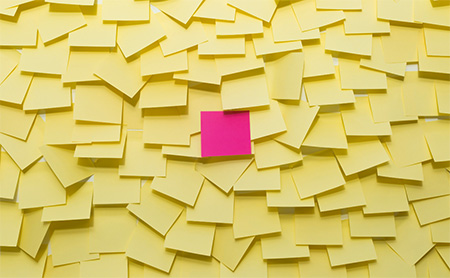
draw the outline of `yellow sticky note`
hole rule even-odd
[[[153,144],[176,145],[181,145],[185,146],[190,145],[190,132],[188,123],[189,121],[189,116],[185,114],[180,113],[181,111],[175,107],[171,108],[157,109],[150,111],[146,117],[144,117],[144,130],[143,137],[144,143]]]
[[[251,139],[253,140],[280,133],[286,131],[286,127],[278,102],[274,100],[270,100],[270,104],[269,109],[259,108],[261,109],[250,111],[250,123],[251,129],[250,131],[251,135]]]
[[[297,189],[291,175],[291,170],[282,170],[280,176],[281,180],[280,185],[280,191],[266,191],[267,199],[267,206],[270,207],[314,207],[314,198],[310,198],[300,199]]]
[[[421,163],[411,165],[407,166],[399,166],[394,163],[392,159],[387,163],[377,166],[377,176],[398,179],[402,179],[416,181],[423,181],[424,179]]]
[[[450,161],[450,147],[448,143],[450,140],[450,122],[446,120],[437,120],[439,121],[425,122],[425,136],[426,140],[432,155],[435,162],[439,162]]]
[[[102,254],[98,260],[81,261],[80,266],[80,277],[93,278],[101,276],[113,276],[126,277],[128,274],[128,265],[127,260],[124,254]]]
[[[232,7],[227,4],[227,0],[205,0],[200,6],[197,10],[194,15],[195,18],[202,18],[219,20],[230,21],[234,21],[235,19],[236,10]]]
[[[156,1],[153,5],[160,10],[175,19],[184,24],[187,24],[193,15],[199,7],[203,1],[201,0],[186,1],[180,0],[170,0],[168,1]]]
[[[142,140],[143,132],[141,131],[129,131],[127,138],[125,155],[124,160],[124,164],[119,165],[119,176],[126,176],[144,177],[157,176],[165,176],[166,172],[166,159],[161,152],[161,148],[153,147],[145,147]]]
[[[447,266],[448,267],[450,263],[450,248],[449,250],[448,246],[442,245],[440,246],[436,246],[436,251],[438,252],[440,256]]]
[[[322,78],[318,78],[311,80],[305,80],[304,85],[305,90],[309,105],[313,106],[316,105],[330,105],[350,103],[354,103],[355,99],[353,91],[345,89],[341,89],[340,75],[338,67],[335,67],[334,76],[327,76]]]
[[[345,30],[345,34],[365,34],[390,33],[390,26],[388,21],[382,21],[377,19],[377,1],[373,0],[364,0],[360,1],[358,0],[359,4],[363,7],[361,11],[344,11],[346,19],[344,22]]]
[[[148,21],[150,18],[150,5],[149,1],[119,0],[104,0],[102,8],[102,19],[105,21]]]
[[[129,129],[143,129],[143,116],[142,118],[143,113],[142,108],[141,110],[139,106],[140,100],[138,99],[133,99],[135,100],[130,102],[125,100],[124,104],[123,115],[123,124],[128,126]]]
[[[385,151],[383,146],[378,138],[369,137],[367,138],[349,139],[348,145],[348,149],[344,150],[333,150],[339,163],[343,170],[346,176],[347,176],[372,168],[377,166],[390,160],[389,156]],[[364,160],[360,159],[364,156]]]
[[[310,208],[299,211],[295,214],[295,237],[297,245],[343,245],[343,235],[341,225],[341,220],[340,213],[320,213],[317,206],[314,208]],[[306,229],[303,227],[309,227]]]
[[[197,158],[201,158],[201,136],[198,132],[198,134],[191,135],[190,144],[189,146],[180,146],[172,145],[162,146],[162,154],[165,156],[177,156],[182,157]]]
[[[434,83],[430,80],[426,78],[420,78],[418,72],[407,72],[405,76],[403,88],[403,100],[405,111],[406,116],[437,116],[438,114],[437,100],[434,88]]]
[[[96,123],[77,121],[73,120],[73,113],[70,114],[72,122],[72,127],[70,130],[71,135],[69,143],[85,144],[97,142],[120,142],[121,138],[121,124],[110,124]],[[54,132],[52,130],[49,134]],[[60,123],[65,123],[65,121]],[[49,136],[53,136],[53,134]]]
[[[73,263],[77,263],[81,261],[90,260],[99,258],[99,254],[89,254],[89,232],[90,220],[83,220],[83,221],[75,223],[73,221],[55,222],[56,224],[50,238],[50,243],[52,250],[53,267]],[[72,252],[66,252],[69,248]]]
[[[247,168],[253,160],[251,159],[241,159],[229,160],[211,159],[202,163],[196,163],[195,169],[210,181],[226,193],[228,193],[238,179]]]
[[[227,3],[237,9],[249,14],[266,22],[270,22],[275,11],[276,7],[276,3],[272,0],[264,0],[256,6],[254,0],[228,0]]]
[[[408,123],[410,124],[396,125],[391,127],[392,130],[391,141],[385,142],[393,159],[397,165],[402,166],[406,166],[431,159],[424,135],[422,130],[418,123]]]
[[[18,243],[20,233],[22,224],[23,216],[22,210],[19,208],[19,204],[14,202],[10,202],[2,201],[0,204],[1,217],[0,218],[2,229],[0,236],[0,247],[16,247]]]
[[[95,207],[93,210],[93,223],[89,231],[89,253],[112,253],[125,252],[130,238],[136,227],[136,219],[125,207]]]
[[[396,237],[395,219],[393,214],[384,214],[364,215],[362,210],[356,210],[350,211],[348,213],[350,229],[350,233],[352,237]]]
[[[438,165],[434,165],[433,163],[422,163],[423,171],[423,181],[419,184],[406,184],[406,190],[408,197],[409,201],[415,201],[430,198],[442,196],[450,194],[450,190],[448,186],[450,179],[446,170]]]
[[[419,41],[419,37],[421,29],[417,28],[397,25],[391,25],[390,27],[391,31],[389,36],[382,36],[381,39],[386,63],[412,62],[416,62],[418,58],[417,53],[418,45]],[[409,0],[398,1],[390,0],[384,0],[379,3],[389,2],[395,5],[397,3],[402,4],[408,2],[413,3]],[[378,7],[378,14],[380,17],[380,3]]]
[[[146,182],[141,189],[141,199],[139,204],[129,204],[126,208],[140,219],[159,233],[164,236],[179,216],[183,210],[183,207],[177,203],[161,196],[153,191],[150,186],[150,182]]]
[[[64,108],[71,107],[72,104],[71,89],[70,87],[64,87],[59,77],[43,77],[35,76],[32,81],[30,86],[26,97],[23,104],[23,110],[45,110],[60,108]]]
[[[92,60],[94,59],[100,63],[105,59],[109,57],[109,51],[103,51],[87,48],[90,50],[71,50],[68,64],[67,69],[62,76],[62,82],[65,83],[83,82],[96,81],[100,80],[96,75],[95,77],[94,72],[98,66],[97,62],[92,64]]]
[[[427,55],[432,56],[450,56],[450,33],[448,30],[435,28],[430,28],[426,27],[424,30],[425,39],[426,45]]]
[[[149,22],[132,24],[122,24],[118,25],[117,42],[126,59],[154,43],[160,40],[165,37],[165,32],[158,20],[153,16]]]
[[[245,55],[245,37],[217,37],[215,24],[209,23],[202,23],[205,31],[208,38],[208,41],[198,45],[198,54],[201,55]]]
[[[255,157],[256,165],[258,169],[281,166],[295,163],[301,161],[303,158],[301,152],[296,150],[292,150],[273,140],[269,140],[261,142],[255,144]]]
[[[274,42],[273,37],[272,28],[263,27],[263,35],[257,34],[252,36],[256,54],[258,56],[284,52],[298,50],[302,49],[302,45],[301,41],[279,42]]]
[[[303,0],[301,1],[296,1],[292,2],[292,6],[295,13],[298,21],[302,30],[306,31],[317,28],[322,27],[344,20],[345,18],[343,11],[328,11],[316,10],[316,0]]]
[[[69,47],[67,39],[61,40],[52,44],[48,45],[44,45],[41,39],[38,39],[37,48],[24,48],[22,52],[21,59],[19,64],[19,68],[21,71],[38,73],[60,75],[65,74],[67,66],[69,57]]]
[[[417,120],[417,116],[406,116],[405,111],[403,104],[402,90],[403,82],[392,78],[387,78],[387,88],[386,93],[380,93],[378,92],[369,94],[369,99],[373,118],[374,122],[396,122]]]
[[[27,112],[13,106],[5,105],[0,105],[0,132],[19,139],[23,140],[27,140],[31,131],[34,122],[36,118],[36,112]]]
[[[253,162],[246,170],[234,185],[234,191],[253,191],[276,190],[280,190],[280,168],[278,167],[259,169],[257,168],[256,163]]]
[[[63,187],[49,167],[46,162],[38,162],[32,166],[29,170],[22,174],[19,180],[18,194],[20,195],[19,207],[22,209],[43,207],[46,206],[66,204],[66,193]]]
[[[366,202],[366,206],[363,209],[364,214],[378,214],[382,213],[405,212],[409,210],[408,201],[405,190],[404,185],[381,180],[374,174],[370,174],[360,178]]]
[[[164,243],[164,248],[172,249],[205,256],[210,256],[212,248],[215,229],[215,224],[197,223],[192,223],[187,221],[185,212],[182,212],[180,216],[166,235]]]
[[[298,262],[299,268],[299,272],[302,277],[319,277],[342,278],[347,278],[347,271],[345,266],[331,267],[327,252],[325,249],[319,248],[321,249],[310,249],[310,260],[301,260]]]
[[[20,250],[2,251],[2,255],[0,258],[0,265],[2,265],[2,276],[7,277],[34,277],[32,276],[42,277],[47,257],[44,255],[40,257],[37,261],[32,258],[24,252]]]
[[[16,192],[19,177],[20,173],[20,169],[14,162],[10,156],[5,152],[0,152],[0,198],[11,200],[15,198]]]
[[[232,226],[228,225],[220,226],[222,225],[217,225],[213,245],[212,256],[218,260],[227,267],[233,271],[234,271],[240,262],[242,258],[253,241],[255,237],[248,237],[239,239],[235,239],[233,235],[233,231]]]
[[[253,42],[249,40],[245,40],[245,56],[225,56],[227,57],[216,56],[215,58],[217,69],[220,75],[223,76],[256,69],[263,68],[264,66],[263,57],[257,57],[253,46]]]
[[[41,221],[41,218],[43,213],[43,209],[37,209],[33,210],[26,210],[24,214],[20,237],[19,242],[19,247],[25,252],[33,258],[37,259],[38,252],[40,249],[46,236],[50,226],[50,223]]]
[[[303,77],[305,78],[319,76],[330,75],[335,73],[335,67],[333,64],[332,55],[325,52],[325,39],[326,33],[321,33],[319,44],[315,43],[316,44],[310,43],[304,45],[302,50],[304,54],[305,64]]]
[[[234,194],[230,193],[227,195],[209,181],[205,180],[194,208],[187,207],[186,216],[187,221],[192,222],[232,224],[233,223],[234,201]]]
[[[341,88],[344,89],[367,90],[374,89],[387,89],[387,79],[385,73],[372,70],[360,67],[359,62],[355,60],[345,59],[339,59],[339,68],[341,80]]]
[[[33,74],[27,73],[21,73],[19,67],[16,67],[8,77],[0,85],[0,100],[6,102],[16,104],[22,104],[25,98],[28,89],[33,78]]]
[[[414,20],[420,22],[426,23],[439,26],[450,27],[450,21],[447,16],[450,11],[450,7],[447,5],[432,5],[435,1],[427,3],[428,2],[414,0]]]
[[[258,71],[246,73],[240,73],[240,74],[223,80],[221,89],[222,105],[224,110],[229,110],[234,109],[256,107],[269,105],[269,96],[266,78],[266,76],[263,71],[259,70]]]
[[[120,91],[128,97],[133,98],[144,85],[149,78],[142,78],[140,74],[140,59],[138,58],[132,61],[128,62],[124,57],[120,51],[115,52],[111,52],[108,57],[103,60],[98,66],[96,70],[94,70],[94,74],[112,86]]]
[[[176,253],[164,247],[164,238],[156,233],[143,223],[138,222],[135,230],[131,238],[126,251],[126,255],[127,257],[166,272],[169,272],[174,261]],[[152,250],[152,252],[148,252],[148,250]]]
[[[261,235],[271,234],[281,232],[280,220],[277,209],[267,208],[266,196],[236,195],[235,198],[235,207],[233,228],[234,238],[240,238]]]
[[[432,239],[433,243],[450,243],[450,219],[447,219],[430,224],[430,227]]]
[[[295,148],[299,149],[311,126],[317,114],[319,107],[309,107],[308,103],[304,101],[300,100],[300,103],[297,105],[292,105],[281,103],[279,105],[287,130],[286,132],[279,135],[274,139],[277,141]],[[304,119],[300,122],[297,122],[299,118]]]
[[[361,184],[359,180],[356,176],[352,176],[347,178],[345,185],[330,191],[320,194],[316,198],[321,212],[344,209],[353,207],[364,206],[366,203]]]
[[[36,46],[37,36],[37,27],[35,23],[39,18],[39,13],[34,9],[30,9],[22,11],[17,22],[13,22],[5,20],[0,21],[0,45],[5,46]]]
[[[119,177],[117,168],[107,167],[95,167],[94,192],[93,202],[95,205],[118,204],[138,203],[140,199],[140,178],[131,178]]]
[[[43,277],[48,278],[59,277],[63,277],[74,278],[79,277],[80,273],[80,267],[79,263],[76,263],[59,266],[53,266],[53,260],[52,255],[47,256],[47,261],[45,266],[44,275]]]
[[[429,225],[421,227],[419,224],[413,209],[411,208],[408,215],[396,216],[395,220],[396,224],[397,237],[395,239],[386,241],[389,245],[405,262],[411,265],[416,264],[434,245],[431,240]],[[411,242],[415,242],[415,244],[411,246]]]
[[[262,21],[245,13],[242,13],[238,11],[236,13],[234,22],[224,21],[220,20],[216,21],[216,36],[235,36],[240,35],[259,34],[263,34],[263,26]]]
[[[261,238],[262,255],[264,260],[271,259],[283,259],[302,258],[309,257],[309,250],[308,246],[296,246],[295,232],[294,230],[295,226],[294,219],[294,215],[290,214],[280,214],[281,231],[281,235],[278,236],[266,237]]]
[[[279,54],[268,56],[265,62],[265,69],[269,92],[271,98],[281,100],[300,100],[303,71],[304,57],[303,53],[297,52],[290,52],[286,54]]]
[[[419,222],[422,226],[438,221],[445,219],[450,218],[450,195],[439,197],[413,202],[413,206],[416,214],[418,218]]]
[[[436,80],[435,83],[436,97],[437,97],[439,113],[446,114],[450,114],[450,87],[447,81]]]
[[[207,37],[205,32],[201,23],[197,21],[192,21],[187,26],[183,26],[174,21],[163,13],[158,13],[153,16],[161,23],[166,34],[166,39],[160,42],[161,49],[165,56],[179,52],[201,43],[207,41]]]
[[[282,261],[278,262],[279,261],[268,261],[267,266],[267,278],[286,277],[296,278],[300,277],[299,274],[298,263],[287,260],[286,262]]]
[[[91,144],[76,145],[74,156],[82,158],[113,158],[122,159],[124,154],[125,145],[127,134],[127,128],[124,124],[121,131],[120,142],[98,142],[100,143],[94,142]]]
[[[361,58],[360,62],[360,66],[384,72],[395,75],[400,77],[404,77],[406,68],[406,62],[389,63],[385,61],[385,56],[380,37],[373,37],[372,42],[372,56],[369,58]]]
[[[326,148],[341,149],[345,149],[348,147],[345,132],[340,113],[322,113],[317,115],[316,121],[312,124],[311,128],[302,145],[311,147]]]
[[[220,85],[221,81],[221,77],[217,70],[216,64],[214,59],[209,57],[199,57],[199,50],[192,50],[188,52],[188,72],[180,72],[174,73],[173,79],[177,80],[179,79],[183,80],[204,83],[211,84]]]
[[[267,277],[267,261],[263,260],[262,256],[261,245],[260,241],[255,241],[255,243],[251,246],[249,250],[237,268],[233,272],[227,267],[223,264],[220,265],[220,277],[230,278],[245,277],[249,277],[253,276],[258,277]]]
[[[16,50],[14,49],[1,49],[0,52],[0,56],[2,60],[2,64],[0,66],[0,83],[2,83],[10,74],[16,67],[19,62],[21,54]]]
[[[159,45],[158,45],[145,52],[141,56],[141,75],[144,76],[175,72],[188,70],[187,51],[183,51],[173,54],[166,56],[164,56],[162,51]]]
[[[398,21],[403,22],[414,22],[414,17],[413,12],[414,8],[414,4],[413,0],[403,0],[399,1],[393,0],[381,0],[377,2],[377,15],[379,19],[388,20]]]
[[[350,234],[348,220],[342,221],[343,241],[343,246],[327,246],[327,250],[330,260],[331,266],[338,266],[350,264],[376,260],[378,255],[376,254],[374,244],[372,239],[364,238],[352,238]]]
[[[416,270],[414,266],[407,263],[397,254],[383,241],[374,241],[374,244],[377,255],[377,261],[369,264],[369,272],[372,277],[381,277],[385,276],[390,277],[416,277]]]
[[[354,107],[350,106],[341,106],[341,112],[342,118],[344,125],[345,131],[347,136],[390,136],[392,133],[391,128],[389,122],[374,122],[370,105],[368,97],[356,97],[355,100]]]
[[[46,207],[43,210],[42,217],[42,221],[48,222],[51,221],[58,221],[81,220],[90,219],[91,213],[93,190],[93,186],[91,182],[87,182],[79,186],[75,185],[67,189],[67,200],[65,205]]]
[[[326,33],[325,50],[365,56],[371,56],[372,52],[372,35],[357,34],[353,34],[349,35],[345,34],[344,29],[344,25],[338,25],[331,27],[327,28]]]
[[[277,7],[277,8],[271,22],[271,26],[273,37],[274,42],[285,42],[292,41],[305,40],[320,39],[319,29],[314,29],[307,31],[303,32],[300,28],[300,26],[296,19],[295,14],[290,4],[285,4],[287,5]]]
[[[167,163],[167,174],[165,178],[161,177],[157,177],[153,180],[152,187],[154,190],[172,198],[173,198],[190,206],[194,206],[201,189],[204,179],[194,168],[194,164],[191,162],[168,160]]]
[[[423,34],[423,30],[421,30],[419,35],[418,50],[419,72],[427,73],[433,75],[433,74],[444,75],[444,76],[450,74],[450,57],[446,56],[427,56],[426,51],[425,39]]]
[[[102,5],[96,5],[91,7],[83,7],[82,11],[85,13],[83,15],[86,21],[86,26],[83,27],[70,33],[69,34],[69,45],[73,47],[116,47],[117,22],[103,22],[102,15],[103,10]]]

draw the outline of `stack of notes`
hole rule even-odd
[[[173,277],[209,278],[281,278],[450,277],[450,0],[0,0],[0,277],[22,277],[153,278]]]

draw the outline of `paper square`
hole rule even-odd
[[[201,111],[201,143],[202,157],[220,156],[239,155],[244,155],[251,154],[250,124],[249,111],[230,112],[218,111]]]

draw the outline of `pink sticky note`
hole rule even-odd
[[[251,154],[250,120],[248,111],[225,112],[223,111],[203,111],[201,114],[201,147],[202,157],[239,155],[244,155]]]

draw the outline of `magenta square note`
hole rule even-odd
[[[215,111],[201,111],[201,147],[202,157],[220,156],[243,155],[251,154],[250,121],[248,111],[237,111],[233,112]]]

